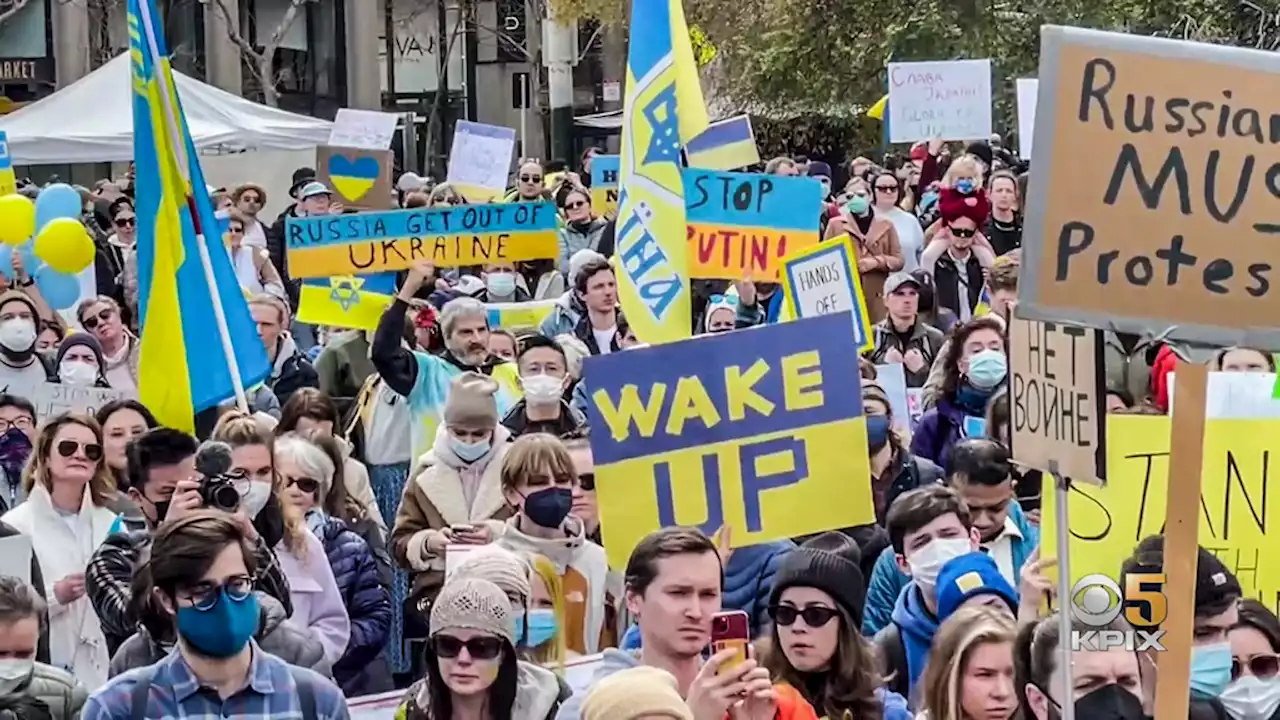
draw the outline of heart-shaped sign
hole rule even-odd
[[[350,157],[336,154],[329,157],[327,170],[332,184],[344,200],[355,201],[366,195],[377,181],[381,172],[377,159],[368,156]]]

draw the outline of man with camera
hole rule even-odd
[[[253,544],[259,570],[254,583],[255,589],[273,597],[283,605],[286,616],[293,614],[288,584],[272,550],[262,540],[245,514],[239,511],[239,493],[229,472],[230,449],[210,442],[198,447],[195,439],[177,430],[161,427],[151,430],[131,441],[127,449],[127,496],[140,506],[147,527],[109,536],[94,554],[86,571],[86,590],[100,622],[111,654],[137,630],[138,619],[132,603],[132,582],[137,568],[148,555],[153,533],[161,522],[174,520],[206,507],[228,511]]]

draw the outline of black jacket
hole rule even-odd
[[[292,353],[279,365],[279,373],[273,372],[267,384],[275,394],[282,407],[295,391],[304,388],[319,388],[318,374],[307,358],[295,346]]]
[[[961,304],[968,302],[967,309],[972,310],[980,300],[985,280],[982,267],[976,255],[971,252],[968,260],[963,267],[958,266],[949,253],[944,252],[935,264],[934,275],[935,301],[937,307],[949,309],[959,317],[965,317],[961,310]],[[962,272],[967,284],[967,297],[961,298],[957,291],[957,281],[961,276]]]
[[[584,414],[562,399],[560,413],[554,421],[532,423],[528,420],[526,399],[521,398],[500,422],[511,432],[512,440],[526,434],[539,433],[548,433],[559,438],[586,427],[587,420]]]

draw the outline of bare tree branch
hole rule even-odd
[[[22,10],[27,5],[29,0],[7,0],[4,2],[0,2],[0,23],[2,23]]]
[[[212,0],[222,16],[228,37],[241,51],[248,60],[248,65],[262,87],[264,105],[278,107],[278,97],[277,86],[279,82],[279,76],[275,68],[275,54],[288,31],[297,20],[301,6],[310,0],[292,0],[278,24],[260,51],[245,37],[240,28],[240,24],[233,20],[226,0]]]
[[[537,61],[534,55],[532,54],[516,40],[503,30],[483,26],[477,23],[473,23],[477,32],[485,32],[491,34],[499,40],[504,41],[511,47],[519,51],[527,62],[536,63]]]
[[[597,22],[596,27],[587,41],[580,50],[580,51],[575,64],[579,63],[585,58],[596,41],[601,34],[605,24]]]

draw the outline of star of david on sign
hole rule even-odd
[[[360,300],[360,289],[363,285],[364,279],[353,276],[330,277],[331,289],[330,298],[345,312],[349,312]]]

